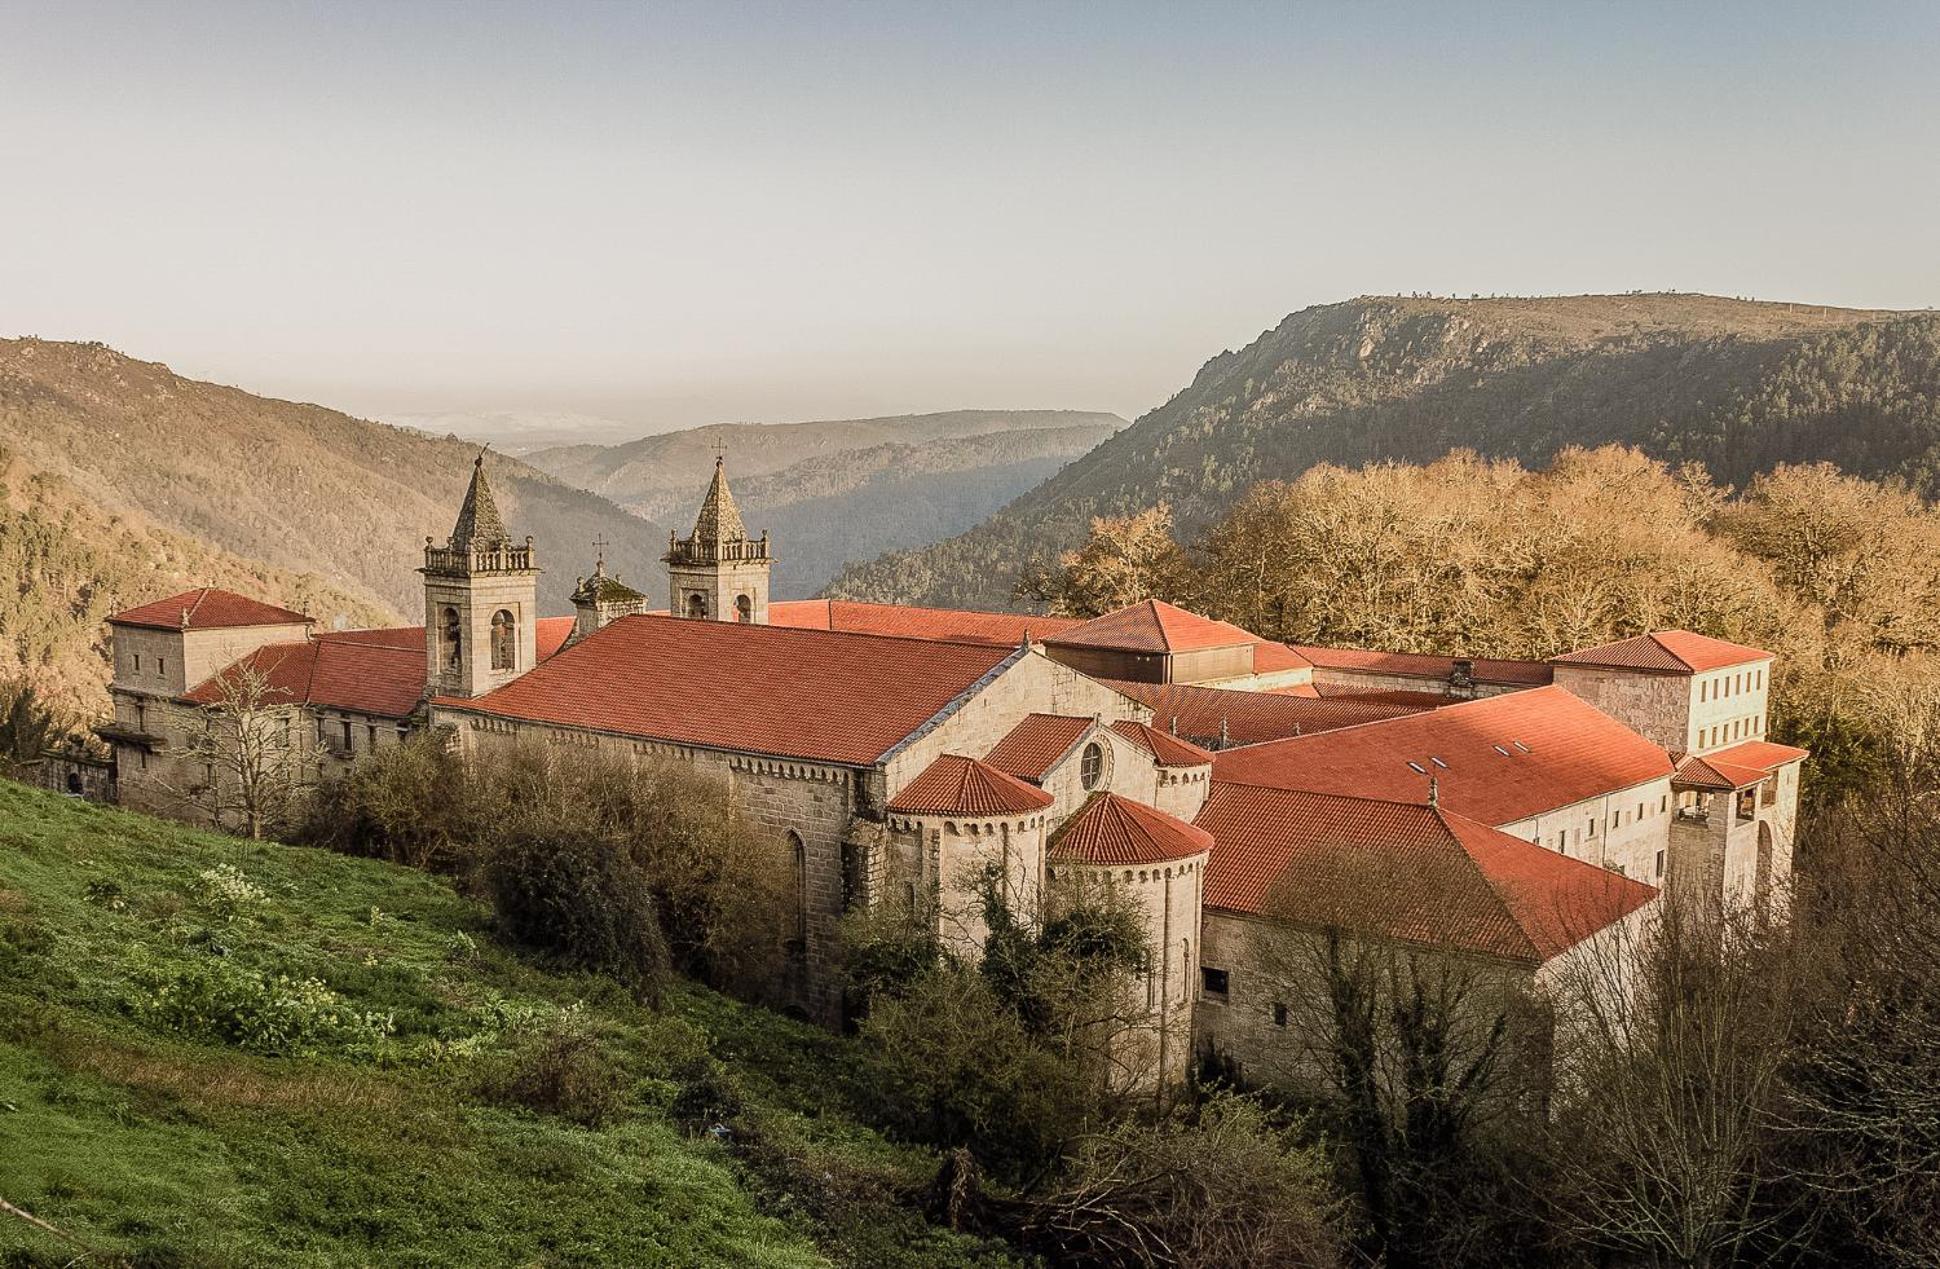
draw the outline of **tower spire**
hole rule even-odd
[[[497,548],[509,545],[510,539],[495,503],[483,465],[486,450],[482,447],[474,462],[473,473],[450,538],[449,546],[454,552]]]

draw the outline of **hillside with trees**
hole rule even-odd
[[[68,703],[93,708],[104,702],[86,689],[107,679],[101,616],[191,585],[214,584],[305,609],[326,626],[418,619],[420,546],[449,534],[478,450],[469,443],[402,430],[315,406],[257,397],[234,388],[190,380],[97,344],[0,339],[0,469],[9,492],[0,499],[0,557],[13,568],[13,599],[0,606],[0,676],[30,678]],[[633,578],[657,576],[665,530],[513,460],[487,459],[501,510],[513,532],[534,534],[541,551],[540,603],[544,613],[566,614],[576,575],[587,570],[603,536],[609,565]]]
[[[1125,426],[1117,415],[1070,411],[973,411],[770,425],[722,424],[653,436],[614,446],[569,446],[534,451],[525,460],[563,480],[607,497],[642,516],[684,528],[701,499],[716,453],[726,454],[736,496],[752,531],[773,530],[779,557],[774,574],[775,595],[784,598],[811,596],[846,565],[893,551],[918,548],[971,528]]]
[[[135,360],[102,345],[18,339],[0,341],[0,442],[30,467],[62,479],[106,514],[141,514],[161,527],[272,567],[317,574],[371,603],[408,615],[419,607],[419,548],[428,535],[441,540],[449,533],[479,448],[455,438],[436,438],[345,415],[323,407],[259,397],[234,388],[184,379],[160,364]],[[568,612],[574,569],[592,560],[596,535],[609,540],[608,561],[633,575],[646,576],[664,548],[664,531],[512,459],[487,458],[502,513],[513,532],[534,534],[549,568],[539,584],[542,607],[552,613]]]
[[[899,553],[847,570],[828,587],[834,596],[1001,607],[1022,574],[1081,541],[1092,516],[1131,514],[1165,501],[1184,532],[1201,530],[1262,480],[1292,480],[1317,463],[1429,462],[1457,448],[1538,465],[1566,447],[1624,443],[1669,462],[1701,462],[1719,485],[1738,487],[1781,463],[1828,462],[1867,478],[1902,477],[1924,495],[1940,490],[1940,315],[1834,309],[1672,293],[1527,299],[1364,298],[1295,312],[1244,349],[1212,358],[1182,392],[971,531],[919,551]]]

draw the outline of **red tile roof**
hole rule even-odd
[[[1445,681],[1454,669],[1455,657],[1309,645],[1294,645],[1294,650],[1316,667],[1344,672],[1428,678]],[[1529,686],[1549,683],[1554,675],[1546,662],[1479,657],[1472,659],[1472,673],[1477,682]]]
[[[1682,630],[1669,630],[1649,633],[1584,650],[1562,654],[1553,659],[1555,664],[1619,668],[1677,674],[1699,673],[1774,658],[1772,653],[1749,646],[1726,642]]]
[[[415,650],[422,657],[425,646],[423,625],[320,632],[313,636],[320,641],[343,642]],[[542,617],[535,620],[536,656],[541,662],[557,652],[571,634],[576,622],[575,617]]]
[[[576,617],[542,617],[535,620],[536,657],[543,662],[559,651],[571,634],[576,624]]]
[[[1443,806],[1484,823],[1500,825],[1672,774],[1669,754],[1563,689],[1552,686],[1528,689],[1335,731],[1228,750],[1215,755],[1214,781],[1338,793],[1404,802],[1425,800],[1430,777],[1438,781]]]
[[[267,604],[226,590],[204,587],[147,603],[110,616],[106,620],[112,624],[172,630],[222,628],[303,623],[312,623],[314,619],[305,614]]]
[[[1178,735],[1206,744],[1219,744],[1223,723],[1228,742],[1239,746],[1311,734],[1421,712],[1418,706],[1322,699],[1292,694],[1293,689],[1255,692],[1175,684],[1154,684],[1112,680],[1109,687],[1153,709],[1155,726],[1170,733],[1176,718]]]
[[[1058,829],[1048,845],[1052,861],[1139,866],[1181,860],[1214,848],[1214,835],[1138,801],[1108,792],[1093,797]]]
[[[405,648],[341,639],[327,639],[298,643],[274,644],[258,649],[186,693],[184,699],[199,704],[220,703],[225,685],[246,669],[264,677],[266,701],[336,709],[396,719],[412,714],[423,696],[426,681],[423,645]]]
[[[1211,752],[1189,742],[1143,723],[1121,719],[1110,724],[1112,730],[1135,744],[1153,756],[1159,767],[1188,767],[1209,765],[1214,757]]]
[[[1445,691],[1391,690],[1369,690],[1352,686],[1330,685],[1316,685],[1311,694],[1323,699],[1370,704],[1405,705],[1420,709],[1437,708],[1454,703],[1461,698],[1451,696]],[[1270,689],[1291,694],[1296,692],[1296,688]]]
[[[1025,716],[982,760],[995,768],[1026,780],[1039,781],[1060,761],[1093,726],[1096,720],[1092,718],[1042,713],[1035,713]]]
[[[1253,662],[1254,673],[1261,674],[1286,670],[1311,668],[1312,662],[1287,645],[1267,640],[1260,640],[1254,643]]]
[[[1300,791],[1216,784],[1196,823],[1213,834],[1215,845],[1206,867],[1206,907],[1449,947],[1539,964],[1649,902],[1656,890],[1589,863],[1569,858],[1438,807]]]
[[[1150,600],[1106,614],[1045,639],[1046,644],[1141,652],[1175,652],[1262,643],[1259,637],[1237,626],[1207,618],[1162,601]]]
[[[821,599],[771,602],[768,612],[770,625],[1016,647],[1027,635],[1035,641],[1082,624],[1080,619],[1028,614],[997,613]]]
[[[1688,754],[1678,762],[1673,782],[1681,786],[1725,790],[1744,788],[1763,782],[1779,767],[1809,757],[1809,751],[1765,741],[1748,741],[1701,756]]]
[[[981,817],[998,817],[1040,810],[1054,804],[1053,796],[1026,782],[969,757],[943,754],[887,802],[888,811],[907,814],[939,814]]]
[[[873,765],[1014,654],[1010,649],[655,616],[626,616],[565,649],[506,686],[474,700],[438,698],[439,707],[718,749],[855,765]]]
[[[1708,754],[1707,761],[1720,760],[1746,767],[1770,771],[1787,764],[1810,758],[1810,751],[1797,747],[1759,740],[1750,740]]]

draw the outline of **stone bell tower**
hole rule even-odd
[[[768,533],[751,540],[726,482],[723,458],[717,457],[714,474],[690,537],[682,541],[670,533],[669,550],[663,558],[669,569],[670,613],[685,617],[767,624],[770,574],[773,561]]]
[[[480,452],[452,534],[444,547],[427,538],[423,568],[428,693],[435,695],[475,698],[514,679],[536,664],[536,562],[531,536],[515,545],[506,530],[490,490]]]

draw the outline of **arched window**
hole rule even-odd
[[[745,594],[741,594],[735,601],[737,620],[743,623],[748,623],[752,621],[752,605],[751,598]]]
[[[442,619],[441,642],[442,661],[446,668],[455,670],[460,667],[462,659],[462,632],[459,614],[455,608],[448,607],[443,610]]]
[[[686,606],[686,617],[704,620],[707,616],[707,605],[705,596],[699,593],[691,593],[688,598]]]
[[[1082,786],[1088,792],[1096,789],[1103,777],[1104,769],[1104,753],[1101,745],[1095,741],[1086,746],[1081,756],[1081,766],[1080,770]]]
[[[791,830],[786,834],[790,851],[794,890],[795,924],[794,937],[798,943],[805,945],[808,925],[808,886],[806,850],[804,840],[798,832]]]
[[[491,664],[493,670],[510,670],[516,668],[517,652],[517,623],[509,610],[502,609],[494,614],[491,623]]]

